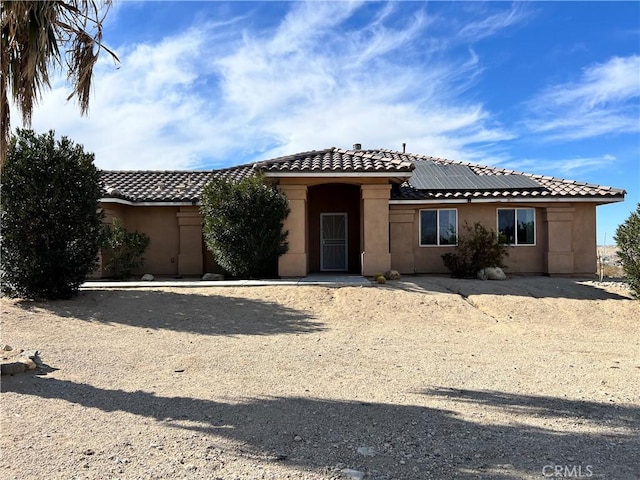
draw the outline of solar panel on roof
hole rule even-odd
[[[499,175],[476,175],[467,165],[453,164],[439,164],[429,161],[419,161],[414,163],[415,168],[409,180],[409,184],[417,189],[424,190],[496,190],[519,189],[533,189],[542,188],[542,186],[529,177],[517,174]]]

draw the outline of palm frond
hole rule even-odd
[[[21,112],[25,124],[30,126],[33,108],[41,98],[43,90],[51,87],[49,74],[58,69],[66,69],[71,91],[68,99],[77,97],[82,115],[88,112],[94,67],[102,50],[112,57],[115,63],[119,62],[117,55],[102,43],[102,25],[111,4],[111,0],[100,2],[95,0],[39,1],[19,1],[5,0],[1,2],[0,25],[1,40],[0,47],[1,70],[0,91],[0,117],[1,121],[0,170],[4,162],[10,129],[10,113],[8,103],[10,97]]]

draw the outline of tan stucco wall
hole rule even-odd
[[[166,276],[199,276],[204,272],[205,264],[205,248],[203,243],[201,226],[202,218],[199,212],[199,207],[159,206],[136,206],[117,204],[102,204],[105,215],[104,223],[111,224],[114,217],[120,218],[127,230],[144,233],[150,237],[151,242],[144,256],[145,260],[144,266],[133,271],[134,276],[149,273]],[[103,268],[101,276],[110,276]],[[106,256],[102,260],[103,265],[107,261]]]
[[[509,247],[509,255],[505,260],[507,274],[567,274],[578,275],[595,273],[596,255],[595,249],[596,239],[595,204],[588,203],[558,204],[498,203],[459,203],[461,204],[390,205],[390,230],[391,266],[402,273],[449,273],[440,257],[445,253],[453,251],[453,246],[419,246],[419,211],[423,209],[458,209],[458,235],[464,234],[465,220],[470,225],[479,222],[486,227],[497,231],[497,208],[534,208],[536,221],[535,245],[523,245]]]
[[[146,234],[152,239],[144,256],[145,262],[144,266],[132,272],[136,274],[151,273],[155,275],[178,275],[179,231],[177,219],[178,207],[133,207],[127,209],[124,220],[126,228],[130,231],[138,231]]]
[[[448,274],[441,257],[444,253],[452,251],[454,247],[419,246],[419,213],[421,209],[455,208],[458,212],[458,233],[462,234],[465,221],[471,226],[476,222],[497,230],[497,208],[536,208],[536,244],[510,247],[505,263],[509,274],[592,275],[596,270],[596,204],[592,203],[480,203],[388,205],[389,186],[384,179],[355,178],[352,184],[361,186],[359,223],[362,272],[366,275],[392,267],[404,274],[423,273]],[[121,217],[127,230],[143,232],[151,237],[151,244],[145,255],[146,263],[136,274],[148,273],[170,276],[181,275],[196,276],[208,271],[219,271],[211,255],[207,252],[202,239],[201,220],[197,207],[177,207],[130,206],[118,204],[102,204],[106,223],[111,223],[114,217]],[[293,182],[301,179],[282,179],[281,190],[289,195],[292,213],[284,224],[289,231],[290,252],[280,258],[279,273],[283,276],[302,276],[309,272],[308,186]],[[318,185],[339,180],[308,178],[309,184]]]
[[[597,267],[597,244],[596,221],[596,205],[588,203],[574,203],[572,231],[574,260],[574,274],[578,274],[595,275]]]

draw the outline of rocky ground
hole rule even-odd
[[[637,478],[640,449],[640,302],[632,299],[623,283],[518,276],[501,282],[428,277],[409,277],[382,286],[331,288],[311,286],[178,289],[165,288],[86,290],[73,300],[47,303],[1,299],[1,343],[14,347],[3,354],[8,363],[20,349],[40,351],[40,368],[2,378],[0,425],[1,479],[342,479],[448,479],[452,478],[529,479],[562,475],[614,479]]]

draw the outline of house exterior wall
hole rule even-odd
[[[136,231],[147,234],[151,240],[149,246],[144,255],[145,262],[143,266],[133,271],[134,276],[149,273],[166,276],[197,276],[202,275],[204,268],[205,251],[202,235],[202,219],[198,207],[162,206],[135,206],[106,203],[102,205],[105,215],[104,223],[110,225],[115,217],[120,218],[128,231]],[[99,275],[103,277],[107,277],[111,274],[103,268],[108,260],[107,255],[101,255],[101,267]]]
[[[150,237],[151,241],[147,250],[144,255],[145,261],[143,266],[133,271],[134,274],[143,274],[149,272],[155,275],[169,275],[174,276],[178,274],[179,244],[180,234],[177,219],[178,207],[132,207],[125,210],[124,225],[130,231],[136,231],[144,233]]]
[[[458,235],[464,234],[464,224],[479,222],[489,228],[497,230],[497,208],[535,208],[535,245],[511,246],[505,261],[508,274],[591,275],[596,272],[596,204],[587,202],[561,203],[486,203],[388,204],[389,185],[382,179],[355,179],[344,186],[344,179],[298,179],[284,180],[279,188],[288,196],[292,212],[284,225],[289,231],[290,252],[280,258],[279,271],[280,276],[303,276],[312,271],[319,271],[319,218],[319,213],[348,213],[350,240],[349,255],[349,270],[367,275],[392,268],[403,274],[426,273],[449,274],[440,256],[454,250],[451,246],[420,246],[420,209],[456,209],[458,213]],[[137,275],[144,273],[168,276],[198,276],[206,272],[221,272],[210,253],[206,249],[202,236],[202,219],[197,206],[132,206],[106,202],[102,207],[105,214],[105,223],[110,225],[115,217],[121,218],[127,230],[143,232],[152,239],[145,256],[145,265],[133,273]],[[94,276],[110,276],[103,268],[108,259],[101,255],[102,268]],[[309,186],[293,182],[308,181]]]
[[[458,236],[465,234],[465,221],[471,226],[476,222],[497,231],[497,213],[499,208],[535,208],[535,244],[512,246],[508,249],[509,255],[505,259],[508,274],[591,275],[596,271],[595,230],[596,226],[595,203],[569,203],[564,204],[541,203],[507,203],[411,204],[394,204],[390,206],[390,233],[391,267],[404,274],[423,273],[449,274],[442,259],[443,254],[455,251],[453,246],[420,246],[420,210],[437,209],[456,209],[458,217]]]
[[[596,273],[597,267],[597,243],[596,220],[596,205],[589,203],[576,203],[572,205],[575,209],[573,215],[572,232],[574,260],[574,274],[581,275],[591,275]]]

